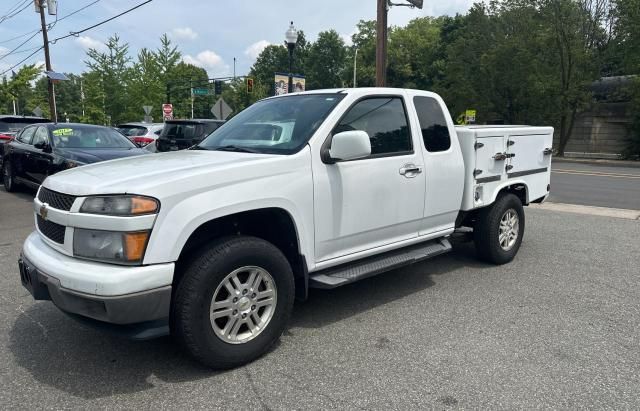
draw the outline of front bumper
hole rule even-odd
[[[33,233],[26,239],[19,262],[20,276],[23,286],[28,289],[36,300],[51,300],[57,307],[66,312],[113,324],[133,324],[169,318],[171,295],[171,284],[174,264],[165,264],[154,266],[126,267],[81,260],[63,255],[43,242],[37,233]]]

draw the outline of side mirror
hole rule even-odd
[[[34,144],[34,148],[39,149],[37,150],[42,150],[45,152],[50,152],[51,150],[51,148],[48,143],[44,142],[41,142]]]
[[[329,153],[331,160],[338,161],[351,160],[368,157],[371,153],[371,145],[369,136],[366,131],[358,130],[352,130],[338,133],[333,136]]]

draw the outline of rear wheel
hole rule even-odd
[[[172,305],[172,331],[180,341],[197,360],[213,368],[220,369],[232,368],[249,362],[264,354],[283,332],[290,316],[294,299],[294,283],[291,268],[286,258],[275,246],[261,239],[250,237],[235,237],[225,239],[204,248],[186,270],[178,286]]]
[[[2,170],[3,179],[3,183],[4,187],[7,192],[11,192],[15,191],[16,187],[12,166],[9,160],[7,159],[4,164]]]
[[[492,206],[487,207],[480,212],[474,230],[474,242],[479,259],[496,264],[504,264],[512,261],[519,249],[524,235],[525,221],[524,210],[520,198],[513,194],[509,193],[498,197]]]

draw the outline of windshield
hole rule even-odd
[[[119,148],[133,148],[137,147],[125,137],[116,131],[107,127],[91,126],[61,124],[51,128],[51,136],[54,146],[60,148],[106,149]]]
[[[344,95],[334,93],[330,94],[309,94],[283,97],[265,100],[256,103],[237,115],[207,137],[198,147],[202,149],[281,154],[291,154],[300,150],[318,128]]]
[[[122,125],[118,127],[119,131],[124,135],[128,137],[143,136],[147,134],[147,128],[143,127],[144,126],[126,125]]]

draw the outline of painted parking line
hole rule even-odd
[[[584,175],[589,176],[608,177],[617,178],[640,179],[640,174],[611,173],[604,172],[584,171],[574,170],[556,169],[551,171],[552,173],[561,174]]]
[[[532,204],[529,206],[538,209],[587,215],[592,215],[596,216],[620,218],[624,219],[640,221],[640,210],[634,210],[611,208],[581,205],[558,203],[546,202],[542,204]]]

